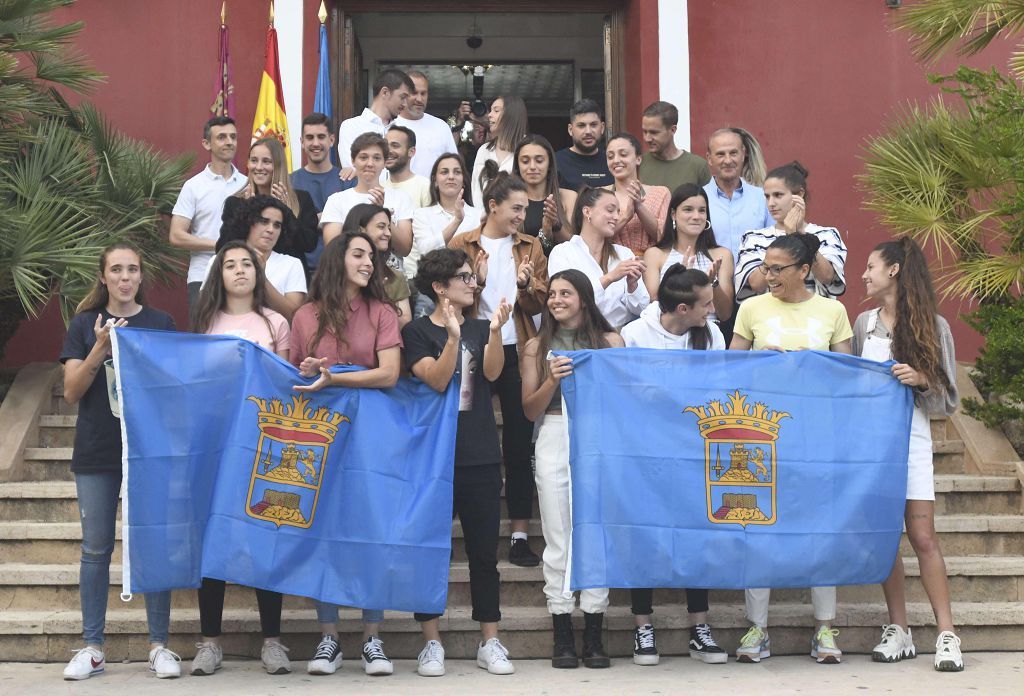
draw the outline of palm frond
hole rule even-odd
[[[895,27],[910,32],[912,50],[920,58],[926,61],[934,61],[955,46],[959,55],[972,55],[978,53],[1000,35],[1018,33],[1024,26],[1024,0],[924,0],[905,7],[897,16]]]

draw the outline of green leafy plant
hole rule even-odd
[[[1008,304],[993,304],[982,307],[966,320],[987,339],[976,364],[972,379],[987,400],[983,401],[967,398],[963,400],[964,412],[991,427],[997,427],[1015,419],[1024,419],[1024,341],[1021,337],[1021,328],[1024,324],[1024,301],[1019,300]]]
[[[115,240],[128,240],[140,246],[158,282],[179,268],[184,255],[167,245],[164,222],[190,165],[190,158],[169,158],[149,145],[118,133],[95,108],[87,104],[77,108],[70,107],[61,92],[86,93],[103,78],[69,47],[81,27],[80,22],[54,26],[46,15],[69,0],[0,0],[0,230],[0,353],[23,319],[34,316],[54,295],[58,298],[63,316],[68,319],[94,279],[100,250]]]

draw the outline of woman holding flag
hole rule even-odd
[[[305,379],[318,378],[313,383],[295,386],[295,391],[316,391],[331,385],[353,388],[386,388],[394,386],[399,376],[402,344],[397,312],[384,287],[384,263],[368,233],[357,231],[344,232],[326,245],[310,286],[309,301],[296,312],[293,320],[291,361]],[[342,654],[338,640],[338,606],[316,600],[316,611],[322,637],[306,669],[309,674],[324,675],[334,673],[341,664]],[[364,671],[370,675],[387,675],[393,673],[393,665],[386,655],[379,634],[384,611],[377,609],[363,609],[364,635],[361,656]],[[331,365],[356,365],[367,369],[338,373],[330,372]],[[369,217],[388,220],[384,212]]]
[[[622,347],[622,339],[612,328],[597,307],[590,279],[581,271],[568,269],[552,275],[538,335],[525,343],[521,365],[523,411],[529,420],[539,423],[535,452],[535,477],[546,548],[543,553],[544,589],[553,624],[554,640],[552,668],[577,668],[579,663],[572,626],[573,594],[563,591],[569,554],[570,513],[570,483],[567,421],[562,412],[561,380],[572,374],[572,361],[568,356],[552,356],[550,350],[573,350]],[[610,661],[602,642],[603,618],[608,605],[608,589],[589,589],[580,591],[580,604],[584,613],[583,662],[586,667],[610,667]]]
[[[817,257],[820,240],[812,234],[778,236],[767,248],[763,263],[756,268],[764,278],[768,293],[752,297],[740,305],[730,350],[825,350],[850,354],[852,331],[845,309],[841,303],[825,298],[808,288],[807,281]],[[767,625],[770,588],[745,590],[747,617],[752,623],[736,652],[737,661],[755,663],[771,655]],[[817,628],[812,638],[811,655],[820,663],[839,663],[843,655],[835,640],[838,630],[830,628],[836,612],[836,587],[812,587],[811,594]]]
[[[99,272],[92,289],[79,305],[69,326],[60,359],[64,366],[64,399],[70,405],[78,404],[78,417],[71,467],[75,480],[82,530],[80,573],[79,581],[85,646],[77,651],[63,671],[64,680],[84,680],[105,670],[105,658],[103,648],[111,556],[114,548],[117,511],[122,479],[122,446],[120,420],[111,411],[107,373],[104,364],[111,355],[111,330],[124,326],[172,331],[176,328],[173,319],[164,312],[144,305],[144,265],[139,251],[129,243],[117,243],[103,250],[99,258]],[[150,643],[149,668],[160,678],[180,677],[180,658],[167,648],[171,592],[146,593],[145,600]]]
[[[867,296],[882,306],[860,314],[854,324],[853,353],[877,361],[897,360],[891,373],[903,384],[913,389],[915,402],[910,437],[905,518],[907,535],[919,561],[921,580],[933,609],[939,633],[935,648],[934,666],[937,671],[962,671],[963,663],[959,639],[954,630],[947,573],[934,524],[934,482],[929,414],[951,415],[959,402],[955,381],[956,367],[953,341],[948,322],[938,314],[937,303],[926,259],[920,247],[909,236],[879,244],[870,255],[863,276]],[[884,626],[881,642],[873,649],[872,660],[879,662],[894,662],[917,656],[907,619],[903,557],[898,553],[891,574],[882,585],[888,608],[890,623]]]

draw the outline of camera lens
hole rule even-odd
[[[471,106],[471,111],[474,116],[480,118],[487,114],[488,110],[486,102],[478,98],[472,101]]]

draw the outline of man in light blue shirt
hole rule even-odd
[[[712,179],[704,186],[709,202],[709,212],[717,242],[731,250],[735,259],[738,253],[742,237],[746,231],[762,229],[772,226],[774,222],[767,210],[763,189],[744,180],[741,176],[747,154],[740,134],[730,128],[716,130],[709,138],[707,160],[712,172]]]

